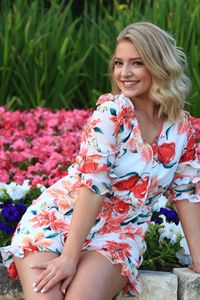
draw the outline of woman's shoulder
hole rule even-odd
[[[180,122],[178,123],[183,123],[189,126],[191,126],[192,123],[194,118],[193,118],[189,112],[185,110],[182,109],[180,112],[180,116],[178,121]]]
[[[183,133],[187,134],[192,132],[191,131],[193,130],[193,119],[194,119],[189,112],[185,110],[181,110],[180,115],[176,122],[177,122],[177,127],[179,135],[180,134],[185,134]]]
[[[115,96],[113,94],[109,93],[105,93],[101,95],[98,99],[96,103],[96,105],[100,105],[105,103],[108,102],[114,102]]]
[[[122,94],[118,94],[114,95],[110,93],[104,93],[106,94],[102,94],[98,99],[96,103],[97,106],[105,106],[114,107],[118,109],[118,111],[124,110],[123,109],[128,107],[133,110],[134,108],[132,103],[130,99],[126,97]]]

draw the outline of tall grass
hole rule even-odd
[[[2,7],[0,13],[0,105],[6,104],[12,109],[19,107],[25,108],[34,107],[38,105],[56,108],[86,107],[94,105],[97,97],[103,92],[109,92],[111,87],[108,71],[108,64],[114,49],[116,36],[122,28],[128,24],[138,21],[150,21],[169,31],[177,40],[177,44],[183,48],[188,58],[190,73],[193,85],[187,107],[193,115],[200,116],[200,102],[198,94],[200,90],[200,59],[198,51],[200,44],[200,4],[198,0],[168,0],[144,1],[135,0],[120,4],[120,1],[111,1],[113,5],[104,6],[101,0],[95,1],[86,1],[81,17],[73,16],[72,11],[73,1],[68,1],[65,6],[60,0],[52,0],[48,9],[43,5],[44,1],[38,0],[2,0]]]
[[[1,104],[6,103],[10,108],[15,107],[17,103],[25,108],[39,106],[50,106],[54,108],[64,106],[69,107],[75,90],[79,88],[81,83],[78,76],[82,65],[84,64],[90,48],[87,49],[82,56],[79,55],[78,50],[80,46],[79,41],[75,35],[75,28],[79,20],[72,18],[71,5],[72,0],[64,7],[57,1],[53,1],[49,9],[44,8],[43,1],[37,0],[31,2],[24,0],[16,0],[11,7],[11,2],[3,0],[3,5],[1,10],[0,37],[0,98]]]

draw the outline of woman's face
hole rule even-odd
[[[149,92],[152,80],[152,76],[144,64],[141,57],[139,53],[132,43],[128,40],[123,40],[118,43],[115,51],[114,60],[114,70],[113,74],[114,80],[121,91],[124,95],[128,97],[132,100],[137,99],[149,99]]]

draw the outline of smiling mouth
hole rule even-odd
[[[121,81],[121,82],[125,88],[131,88],[135,86],[140,82],[138,81]]]

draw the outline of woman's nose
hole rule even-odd
[[[131,72],[130,66],[124,64],[122,69],[121,72],[122,77],[123,76],[127,76],[132,75],[132,70]]]

